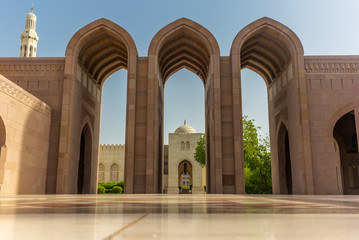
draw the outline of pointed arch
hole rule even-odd
[[[169,24],[156,33],[149,46],[148,53],[148,74],[149,78],[148,89],[148,112],[147,116],[148,136],[151,136],[155,134],[154,141],[148,141],[147,157],[148,163],[153,164],[155,169],[160,172],[162,147],[159,150],[152,146],[162,146],[163,111],[163,91],[165,83],[170,76],[181,69],[185,68],[199,76],[203,82],[205,89],[206,135],[213,141],[209,141],[206,147],[207,151],[207,172],[213,172],[214,177],[208,180],[208,192],[215,193],[223,193],[222,180],[222,174],[214,174],[214,172],[223,172],[222,165],[222,157],[221,104],[220,63],[220,50],[217,42],[211,32],[199,24],[186,18],[181,18]],[[161,181],[153,180],[148,177],[148,181]],[[155,133],[150,130],[155,128]]]
[[[91,192],[92,179],[97,175],[97,166],[93,169],[93,158],[92,154],[93,148],[92,144],[93,142],[93,135],[92,131],[91,122],[85,119],[80,135],[80,147],[78,164],[77,173],[77,194],[86,194]]]
[[[186,68],[199,76],[205,84],[210,68],[214,69],[214,62],[219,63],[220,50],[217,42],[213,35],[205,28],[199,24],[186,18],[181,18],[169,24],[156,33],[150,44],[148,52],[150,67],[155,69],[157,63],[164,83],[173,74],[183,68]],[[150,60],[156,60],[154,62]]]
[[[135,62],[138,55],[137,49],[134,41],[130,34],[123,28],[109,20],[102,18],[87,25],[74,34],[67,46],[65,54],[66,58],[65,74],[74,74],[76,71],[76,65],[77,63],[82,67],[96,80],[99,85],[102,85],[108,76],[120,69],[125,68],[129,70],[130,67],[136,69],[136,65]]]
[[[264,17],[248,25],[237,34],[232,44],[230,54],[232,58],[232,62],[237,68],[239,65],[239,69],[248,68],[256,72],[263,77],[267,84],[268,85],[281,73],[283,69],[291,63],[296,55],[303,56],[304,50],[300,40],[296,34],[290,29],[284,25],[274,20],[267,17]]]
[[[334,140],[333,139],[333,130],[335,126],[339,119],[347,113],[348,113],[354,110],[354,105],[351,101],[347,103],[342,105],[332,112],[328,118],[324,127],[324,137],[326,142]]]
[[[288,131],[289,127],[289,124],[287,118],[283,115],[282,114],[279,118],[276,130],[276,139],[280,138],[279,137],[280,132],[281,133],[280,131],[282,126],[284,126]]]
[[[277,145],[278,149],[277,151],[278,155],[277,160],[277,164],[272,166],[273,173],[277,173],[276,179],[278,180],[278,184],[279,192],[283,194],[293,194],[292,183],[292,166],[290,152],[289,135],[287,126],[281,121],[278,125]]]

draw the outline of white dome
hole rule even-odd
[[[187,124],[185,119],[184,123],[185,124],[181,126],[176,129],[174,133],[177,134],[184,134],[197,133],[195,129],[188,125]]]

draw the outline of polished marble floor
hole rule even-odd
[[[359,196],[330,196],[244,195],[99,195],[21,195],[17,196],[0,196],[0,240],[14,239],[18,240],[61,239],[111,240],[120,239],[257,239],[268,239],[273,240],[320,239],[359,239]]]

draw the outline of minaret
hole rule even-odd
[[[37,44],[39,39],[36,32],[36,16],[33,12],[33,8],[32,6],[31,11],[31,12],[27,14],[26,18],[26,22],[25,29],[21,35],[20,36],[21,41],[20,52],[20,57],[36,57],[37,49]]]

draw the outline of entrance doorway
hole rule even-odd
[[[333,136],[337,142],[339,147],[341,168],[343,191],[344,194],[359,194],[359,162],[358,147],[356,131],[355,118],[354,111],[351,111],[340,118],[337,122],[334,128],[333,132]]]

